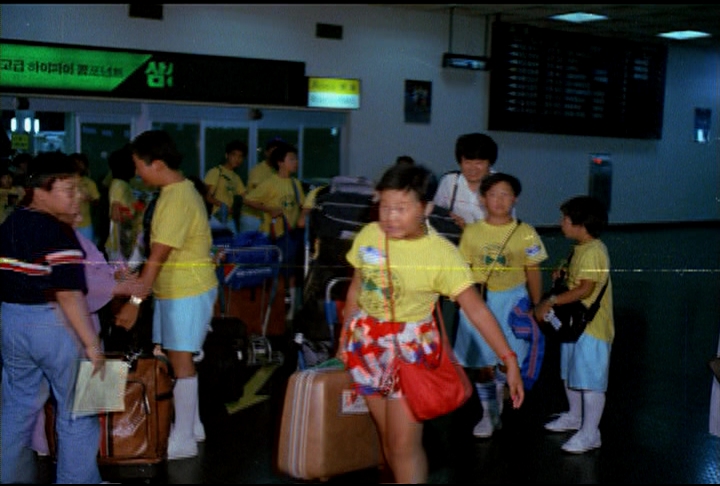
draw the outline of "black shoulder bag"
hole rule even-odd
[[[566,304],[554,305],[538,324],[542,332],[561,342],[576,342],[587,326],[596,315],[609,282],[609,274],[606,282],[594,302],[588,308],[579,300]],[[554,280],[552,289],[543,296],[544,300],[553,295],[558,295],[569,290],[565,283],[564,271],[560,276]],[[572,256],[572,251],[568,260],[568,266]]]

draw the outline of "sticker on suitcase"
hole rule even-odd
[[[364,414],[369,412],[365,399],[352,390],[342,390],[341,411],[340,409],[341,414]]]

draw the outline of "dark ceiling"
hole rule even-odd
[[[495,20],[528,25],[541,28],[581,33],[607,37],[620,38],[641,43],[663,43],[669,45],[683,45],[691,47],[706,47],[720,49],[720,5],[681,4],[669,5],[635,4],[382,4],[388,6],[421,10],[447,12],[448,16],[452,15],[467,15],[485,17],[491,22]],[[579,24],[574,24],[550,19],[549,16],[578,11],[606,15],[610,19]],[[713,37],[681,41],[659,38],[656,34],[675,30],[696,30],[710,33]]]

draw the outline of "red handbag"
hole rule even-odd
[[[472,386],[463,368],[457,361],[447,336],[440,306],[436,303],[436,318],[441,336],[441,343],[437,362],[429,362],[425,357],[414,363],[409,363],[402,359],[400,353],[396,359],[397,373],[400,388],[416,420],[421,421],[429,420],[451,412],[464,404],[470,397],[472,393]],[[388,245],[386,239],[386,252],[388,279],[392,287],[392,279],[390,275],[390,269]],[[392,305],[392,312],[394,321],[394,305]]]
[[[449,413],[463,405],[470,397],[472,393],[472,386],[463,368],[458,362],[448,341],[441,315],[441,311],[438,307],[436,314],[440,324],[441,336],[441,345],[439,353],[439,359],[437,363],[430,363],[426,358],[414,363],[410,363],[398,358],[398,371],[399,385],[414,416],[419,421],[428,420]]]

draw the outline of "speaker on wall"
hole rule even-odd
[[[152,19],[159,20],[163,19],[163,4],[129,4],[129,17]]]

